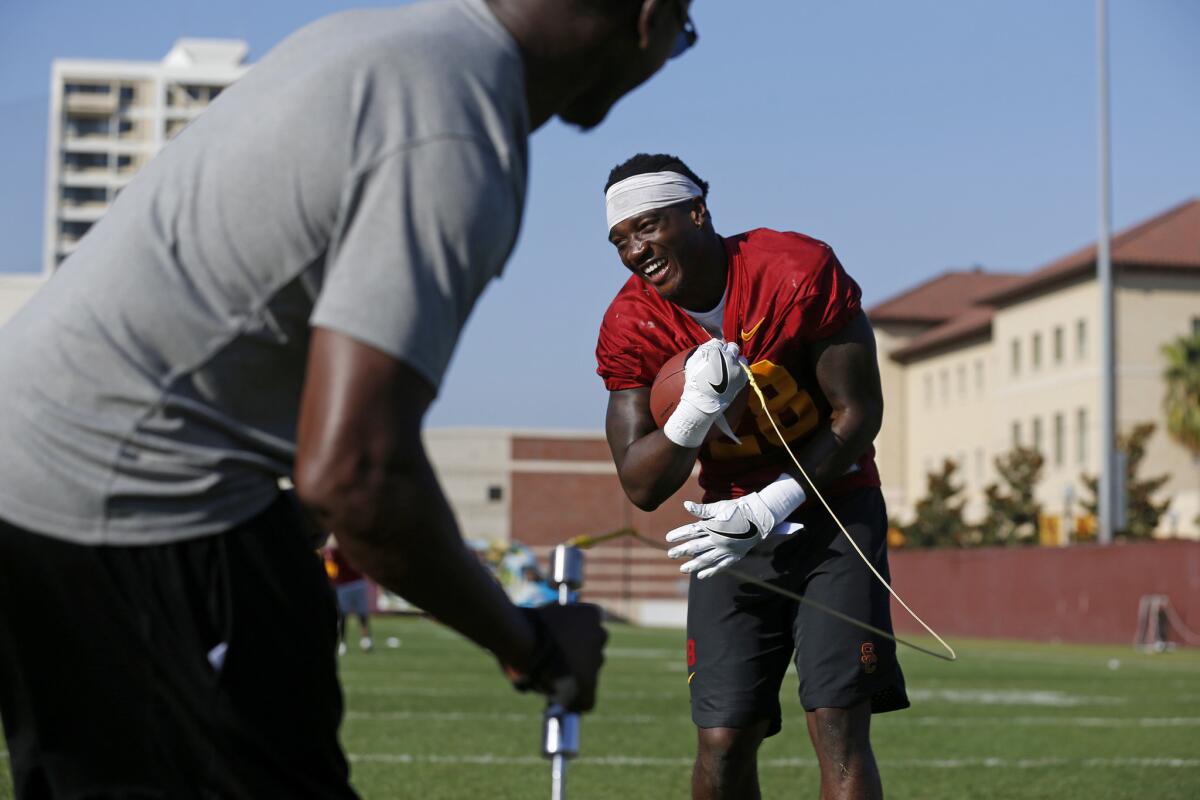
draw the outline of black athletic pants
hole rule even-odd
[[[17,799],[76,798],[355,798],[337,737],[343,703],[336,673],[336,610],[322,567],[306,540],[290,505],[281,498],[260,515],[222,534],[178,543],[140,547],[86,547],[31,533],[0,521],[0,705]]]

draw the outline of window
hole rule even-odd
[[[67,172],[94,169],[106,169],[108,165],[108,155],[104,153],[93,153],[67,152],[64,156],[64,166]]]
[[[967,386],[967,371],[965,365],[960,365],[957,369],[956,373],[957,381],[957,392],[960,399],[966,398]]]
[[[137,95],[135,86],[126,84],[121,86],[119,94],[119,98],[120,104],[124,106],[133,104]]]
[[[1040,333],[1034,333],[1032,337],[1031,348],[1031,366],[1033,370],[1037,370],[1041,368],[1042,346],[1042,338]]]
[[[107,194],[105,189],[101,187],[83,187],[69,186],[62,189],[62,205],[67,206],[77,206],[92,203],[103,203],[107,201]]]
[[[1014,338],[1011,343],[1011,366],[1010,371],[1013,376],[1019,375],[1020,371],[1021,354],[1020,341]]]
[[[59,221],[59,228],[60,236],[68,242],[76,241],[84,236],[91,226],[92,222],[68,221]]]
[[[490,485],[488,488],[487,493],[488,501],[495,502],[502,500],[503,496],[503,491],[501,486],[497,485]]]
[[[974,365],[975,383],[975,388],[978,395],[982,395],[984,390],[984,365],[982,359],[976,361]]]
[[[1076,461],[1079,466],[1085,466],[1087,461],[1088,419],[1088,414],[1087,409],[1082,407],[1077,410],[1077,416],[1076,425],[1077,429],[1076,454]]]
[[[1087,357],[1088,348],[1087,333],[1087,323],[1086,319],[1078,319],[1076,325],[1076,360],[1082,360]]]
[[[949,392],[949,373],[947,369],[943,368],[939,374],[940,398],[943,405],[948,404]]]
[[[1014,421],[1011,426],[1012,438],[1012,446],[1014,449],[1021,446],[1021,423],[1018,421]]]
[[[1057,413],[1054,415],[1053,432],[1053,459],[1055,467],[1062,467],[1064,462],[1065,436],[1065,421],[1062,413]]]
[[[933,407],[933,377],[931,373],[926,373],[923,379],[925,407],[928,409]]]
[[[1056,326],[1053,331],[1053,357],[1055,365],[1061,365],[1064,358],[1064,332],[1062,326]]]
[[[108,118],[73,118],[68,119],[67,128],[67,138],[107,137],[110,131]]]
[[[77,83],[68,83],[64,85],[64,94],[109,94],[111,90],[111,86],[107,83],[103,84]]]
[[[1043,443],[1042,434],[1042,419],[1036,416],[1032,421],[1032,446],[1035,451],[1041,452]]]

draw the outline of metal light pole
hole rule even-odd
[[[551,795],[554,800],[566,800],[566,781],[568,761],[579,753],[580,719],[577,713],[569,712],[558,704],[550,703],[545,710],[543,724],[543,756],[551,760]],[[583,583],[584,571],[584,554],[579,548],[569,545],[557,545],[552,552],[550,566],[550,582],[557,587],[559,594],[559,605],[566,605],[575,601],[577,594]]]
[[[1111,220],[1109,85],[1107,16],[1107,0],[1097,0],[1098,100],[1098,210],[1097,275],[1100,297],[1100,370],[1101,380],[1100,415],[1101,466],[1099,478],[1099,514],[1098,541],[1102,544],[1112,543],[1115,525],[1117,464],[1115,441],[1116,428],[1115,327],[1113,275],[1110,250]]]

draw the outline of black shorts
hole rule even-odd
[[[770,737],[781,730],[780,687],[794,652],[801,704],[808,712],[820,708],[849,708],[869,700],[874,714],[909,707],[903,675],[896,658],[894,643],[819,610],[721,573],[704,581],[692,577],[689,590],[687,660],[693,722],[700,728],[724,727],[741,728],[766,720]],[[856,553],[819,501],[812,501],[792,518],[806,527],[789,537],[771,537],[734,566],[738,569],[891,633],[889,594]],[[879,572],[889,580],[886,546],[887,520],[881,490],[869,487],[829,499],[834,511]]]
[[[67,797],[110,798],[355,798],[337,737],[343,703],[336,673],[336,610],[323,567],[306,540],[291,505],[282,498],[260,515],[222,534],[173,544],[138,547],[86,547],[31,533],[0,522],[0,704],[16,795],[21,800]]]

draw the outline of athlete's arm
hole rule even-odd
[[[883,403],[873,330],[865,314],[861,313],[830,337],[811,343],[808,347],[810,362],[814,364],[817,381],[831,408],[830,422],[811,436],[797,455],[812,481],[820,488],[841,476],[867,451],[879,431],[882,420]],[[811,496],[811,488],[797,475],[805,489]]]
[[[326,529],[334,531],[345,555],[359,569],[491,652],[504,664],[527,673],[538,647],[536,632],[528,618],[518,611],[461,539],[451,511],[428,460],[420,436],[421,421],[436,392],[425,379],[406,364],[381,351],[332,330],[314,327],[299,421],[295,482],[300,498]],[[602,629],[581,616],[564,625],[562,619],[541,617],[569,661],[578,655],[596,661],[591,665],[573,665],[580,674],[584,698],[594,688]]]
[[[670,441],[654,422],[649,403],[650,388],[644,387],[610,392],[606,418],[606,434],[623,489],[631,501],[641,510],[652,511],[673,495],[686,481],[695,463],[700,448],[685,448]]]

